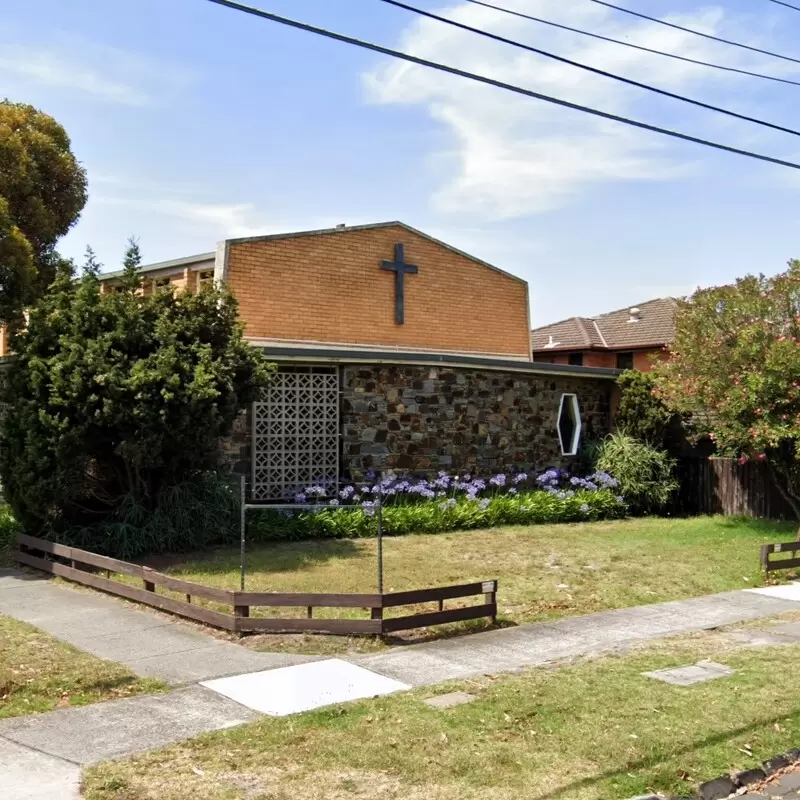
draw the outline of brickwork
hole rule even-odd
[[[526,284],[401,226],[378,226],[367,228],[325,232],[321,234],[233,241],[229,245],[226,280],[239,301],[247,338],[392,347],[450,352],[492,354],[530,359]],[[419,273],[405,278],[405,325],[395,322],[395,274],[380,269],[382,260],[392,260],[395,243],[404,244],[406,262],[419,266]]]
[[[608,368],[617,369],[617,351],[589,350],[582,351],[577,350],[571,352],[580,353],[583,357],[582,366]],[[632,351],[619,351],[623,352],[632,352],[633,358],[633,369],[646,372],[652,369],[652,358],[667,359],[669,355],[668,351],[662,348],[644,349]],[[561,351],[546,355],[540,352],[535,354],[534,361],[566,365],[569,364],[569,353]]]
[[[550,466],[567,466],[576,459],[562,455],[557,434],[557,416],[562,393],[574,393],[578,396],[584,438],[606,434],[610,428],[610,398],[614,382],[602,379],[555,377],[522,373],[417,366],[362,365],[343,368],[342,427],[343,472],[358,480],[368,469],[431,474],[439,469],[467,471],[484,475],[509,467],[540,470]]]

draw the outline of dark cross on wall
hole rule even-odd
[[[404,280],[406,274],[414,274],[418,273],[418,267],[404,262],[404,246],[400,243],[396,243],[394,250],[394,261],[383,261],[381,265],[382,270],[395,271],[395,289],[396,311],[395,315],[397,324],[404,324]]]

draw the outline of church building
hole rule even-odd
[[[146,292],[169,286],[195,292],[207,281],[225,281],[238,300],[247,339],[278,365],[273,382],[242,419],[230,440],[223,445],[233,467],[247,475],[252,501],[278,500],[312,484],[362,479],[366,472],[428,475],[443,470],[486,476],[505,469],[534,470],[573,463],[582,439],[606,434],[610,426],[610,399],[617,370],[532,361],[527,282],[397,221],[386,223],[226,240],[215,251],[143,267]],[[101,276],[110,290],[119,273]]]

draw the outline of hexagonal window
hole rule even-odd
[[[562,394],[560,403],[557,428],[562,455],[572,456],[577,454],[580,442],[581,428],[580,414],[577,395],[573,394]]]

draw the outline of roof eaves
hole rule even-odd
[[[191,264],[214,260],[216,253],[206,253],[145,265],[139,268],[139,272],[150,272],[165,269],[189,266]],[[117,270],[112,272],[104,272],[99,274],[100,280],[122,277],[124,270]]]

